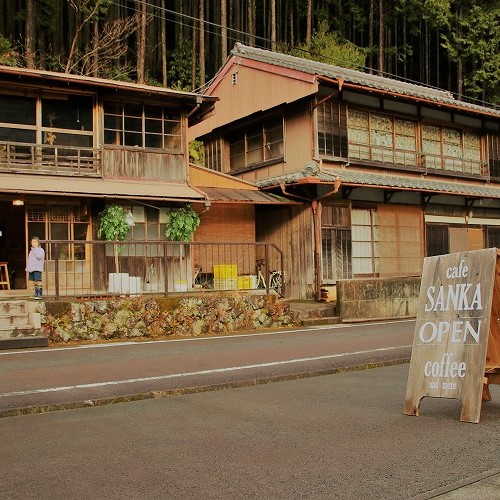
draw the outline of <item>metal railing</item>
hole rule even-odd
[[[101,165],[100,150],[87,147],[24,143],[18,143],[0,142],[0,169],[7,172],[16,171],[24,171],[60,175],[101,176]]]
[[[122,242],[66,240],[52,241],[45,240],[40,243],[46,252],[46,261],[43,276],[44,295],[59,298],[63,296],[106,296],[173,293],[216,290],[265,290],[267,294],[273,291],[284,297],[285,291],[284,254],[276,245],[269,243],[212,243],[156,241],[126,241]]]

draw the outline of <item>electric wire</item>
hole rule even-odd
[[[457,96],[457,94],[449,90],[391,73],[366,66],[356,64],[352,62],[321,55],[323,59],[330,60],[337,65],[348,64],[348,66],[356,66],[361,71],[380,76],[423,87],[440,91],[447,92],[451,95]],[[224,27],[220,24],[203,19],[203,23],[219,30],[213,31],[204,27],[203,32],[219,37],[223,37],[221,32],[224,28],[227,32],[238,34],[248,38],[258,40],[272,44],[272,40],[262,36],[235,29],[228,26]],[[154,11],[162,11],[166,14],[170,14],[176,17],[184,18],[199,24],[200,20],[199,18],[164,7],[145,1],[145,5]],[[497,109],[500,107],[492,103],[483,101],[475,98],[462,96],[468,102],[483,105]],[[200,31],[202,31],[201,27],[194,24],[189,24],[175,19],[168,21],[183,26]],[[305,49],[296,47],[293,49],[317,58],[320,55]],[[147,13],[148,16],[153,18],[167,21],[168,20],[160,14],[154,13]],[[209,84],[216,78],[218,71],[213,78],[200,87],[193,90],[196,91],[208,88]],[[127,9],[139,13],[142,11],[135,6],[128,6]],[[240,39],[228,35],[228,41],[241,41]],[[121,2],[114,0],[110,3],[121,8]],[[281,42],[273,42],[278,44]]]

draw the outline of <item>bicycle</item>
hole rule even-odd
[[[269,272],[269,288],[275,290],[281,295],[283,284],[284,272],[275,270]],[[266,281],[264,276],[262,272],[262,268],[264,265],[265,259],[257,259],[256,263],[257,277],[257,289],[267,289]]]

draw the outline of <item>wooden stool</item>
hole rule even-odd
[[[10,290],[10,283],[8,269],[8,263],[6,262],[0,262],[0,288],[5,290]]]

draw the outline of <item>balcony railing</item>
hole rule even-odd
[[[0,142],[0,170],[6,172],[15,172],[38,173],[58,175],[101,176],[101,156],[99,150],[86,147],[41,144]]]
[[[485,161],[469,159],[449,157],[438,155],[418,153],[411,151],[399,150],[388,147],[351,143],[349,145],[349,160],[357,160],[386,168],[408,170],[452,176],[476,177],[489,178],[489,173],[488,165]]]
[[[58,299],[62,296],[109,296],[151,294],[166,294],[185,292],[219,290],[264,290],[268,293],[272,290],[284,297],[285,292],[284,257],[282,251],[272,243],[189,243],[158,241],[132,241],[119,242],[66,240],[62,241],[41,241],[46,253],[45,271],[43,275],[44,295]]]

